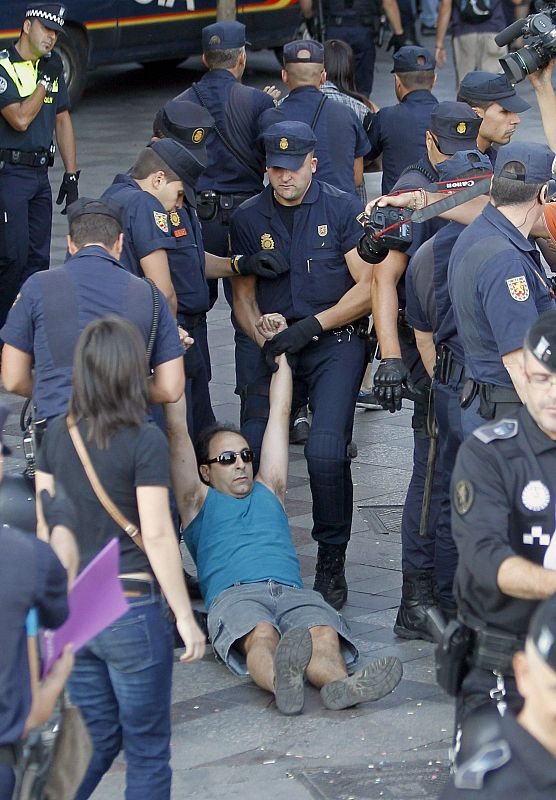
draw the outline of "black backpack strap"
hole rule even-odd
[[[323,107],[325,102],[328,98],[323,92],[318,106],[316,110],[310,126],[314,133],[314,131]]]
[[[229,151],[242,165],[259,182],[261,181],[261,176],[245,158],[232,144],[225,136],[215,122],[213,128],[215,132],[221,141]],[[193,83],[191,87],[198,99],[200,104],[206,109],[210,111],[197,84]]]
[[[438,181],[438,173],[432,171],[428,169],[419,162],[415,163],[405,168],[402,172],[400,176],[401,177],[409,172],[415,171],[419,172],[425,176],[430,183],[434,183]]]

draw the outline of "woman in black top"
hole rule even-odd
[[[147,409],[147,364],[144,345],[134,325],[122,318],[108,317],[91,322],[81,334],[75,353],[70,415],[77,425],[100,483],[121,513],[140,528],[145,552],[112,519],[95,495],[69,435],[66,417],[59,417],[49,426],[42,443],[36,480],[39,535],[44,524],[39,498],[41,490],[62,485],[76,506],[78,519],[75,533],[83,569],[112,538],[118,538],[120,549],[120,576],[129,605],[127,613],[77,653],[69,687],[72,699],[80,708],[94,743],[94,755],[76,800],[88,799],[123,745],[128,768],[126,796],[130,800],[169,800],[171,787],[170,752],[170,702],[173,644],[173,633],[162,591],[176,618],[177,627],[187,647],[181,661],[195,661],[204,655],[204,637],[194,621],[183,577],[180,554],[170,514],[168,488],[170,484],[168,449],[165,437],[155,425],[145,421]]]

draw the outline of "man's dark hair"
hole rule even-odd
[[[108,448],[112,436],[120,429],[128,427],[140,428],[144,421],[148,409],[147,388],[147,364],[145,344],[137,327],[126,319],[114,316],[109,316],[90,322],[80,335],[75,351],[73,370],[73,387],[68,410],[76,421],[85,420],[88,428],[87,438],[94,441],[99,448]]]
[[[209,51],[203,54],[207,65],[209,69],[229,69],[235,67],[239,57],[244,50],[244,47]]]
[[[515,205],[529,203],[539,196],[541,190],[544,184],[527,184],[518,178],[525,178],[525,167],[519,162],[508,162],[504,167],[504,171],[517,176],[517,179],[498,176],[493,177],[490,194],[492,202],[495,207],[510,205]]]
[[[168,183],[172,182],[182,180],[152,148],[147,147],[140,152],[131,171],[131,177],[138,180],[142,180],[159,171],[164,171]]]
[[[398,77],[405,89],[410,91],[423,90],[431,90],[434,84],[435,70],[420,70],[422,71],[402,72],[396,73]]]
[[[238,427],[230,423],[222,423],[216,422],[211,425],[204,428],[199,434],[195,443],[195,452],[198,466],[206,464],[209,458],[210,444],[213,438],[220,433],[233,433],[241,436],[245,438]],[[199,476],[204,483],[208,484],[203,478],[199,471]]]
[[[479,108],[484,111],[485,111],[495,103],[498,101],[494,100],[470,100],[458,93],[456,98],[457,102],[463,102],[473,108]]]
[[[83,214],[72,221],[69,231],[70,236],[76,246],[80,248],[88,244],[95,243],[99,243],[109,249],[113,247],[122,231],[121,227],[117,220],[104,214]]]

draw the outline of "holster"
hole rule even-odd
[[[215,218],[218,211],[218,194],[212,190],[207,190],[197,193],[197,213],[200,220],[205,222],[213,220]]]
[[[499,672],[504,675],[513,675],[512,657],[517,651],[523,649],[525,642],[525,638],[496,629],[490,628],[475,631],[475,640],[471,658],[472,666]]]
[[[435,651],[435,663],[437,684],[450,696],[458,696],[462,683],[470,667],[469,657],[472,649],[473,639],[473,631],[458,620],[451,620],[446,626],[442,634],[442,638]]]
[[[496,386],[491,384],[478,384],[478,389],[480,397],[479,413],[481,417],[487,421],[493,420],[496,415],[496,405],[500,403],[520,403],[520,399],[515,389]]]
[[[466,409],[470,407],[477,396],[479,389],[479,385],[471,377],[465,381],[460,398],[460,406],[462,409]]]
[[[441,344],[438,349],[437,355],[435,375],[439,383],[443,385],[447,385],[449,381],[450,377],[453,360],[452,350],[444,344]]]

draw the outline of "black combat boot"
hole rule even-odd
[[[345,577],[345,557],[347,544],[329,544],[319,543],[314,587],[315,591],[319,592],[330,605],[337,610],[341,609],[347,600],[348,589]]]
[[[308,405],[303,405],[290,415],[290,429],[289,440],[290,444],[305,445],[308,439],[310,431],[310,425],[308,417]]]
[[[436,606],[434,570],[417,570],[403,574],[402,597],[393,629],[396,635],[405,639],[421,639],[427,641],[434,641],[429,627],[426,613],[428,608]]]

